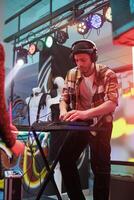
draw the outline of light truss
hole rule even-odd
[[[18,31],[13,34],[12,34],[4,39],[5,42],[10,42],[15,40],[16,42],[16,44],[21,42],[23,46],[27,45],[28,44],[44,37],[55,32],[55,31],[59,29],[63,29],[69,26],[69,20],[72,16],[73,18],[73,11],[74,9],[80,7],[85,10],[89,10],[85,12],[85,13],[78,17],[79,20],[85,17],[94,12],[96,12],[102,9],[104,6],[109,5],[109,1],[107,0],[88,0],[90,1],[85,0],[81,0],[73,1],[53,12],[52,11],[52,0],[50,0],[50,14],[42,18],[27,26],[20,30],[20,16],[29,9],[33,6],[34,6],[33,3],[20,11],[5,21],[5,24],[7,24],[11,22],[13,20],[18,17]],[[25,35],[31,32],[31,31],[40,36],[38,36],[30,41],[26,41],[27,36]],[[42,28],[43,23],[44,24],[47,24],[49,21],[49,25],[46,25],[48,26]],[[39,1],[34,1],[37,3],[41,2],[38,0]],[[60,22],[60,26],[59,24]],[[37,29],[38,27],[38,31]]]

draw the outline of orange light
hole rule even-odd
[[[28,52],[30,55],[34,55],[35,54],[37,49],[36,44],[32,43],[29,45]]]

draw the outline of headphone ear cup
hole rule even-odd
[[[91,57],[92,61],[92,62],[96,62],[98,58],[97,50],[95,48],[94,52],[93,52]]]
[[[72,64],[76,65],[76,63],[74,57],[73,52],[71,52],[70,56],[69,56],[71,60]]]

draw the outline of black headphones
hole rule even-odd
[[[91,58],[92,62],[96,62],[98,58],[96,45],[95,44],[93,41],[89,40],[85,40],[87,39],[84,40],[80,40],[73,43],[71,49],[71,53],[70,57],[74,60],[74,55],[80,53],[86,53],[91,55]]]

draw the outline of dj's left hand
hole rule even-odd
[[[66,113],[68,114],[65,115],[63,120],[66,121],[70,121],[83,120],[87,120],[88,119],[87,110],[83,111],[77,110],[73,110]]]

